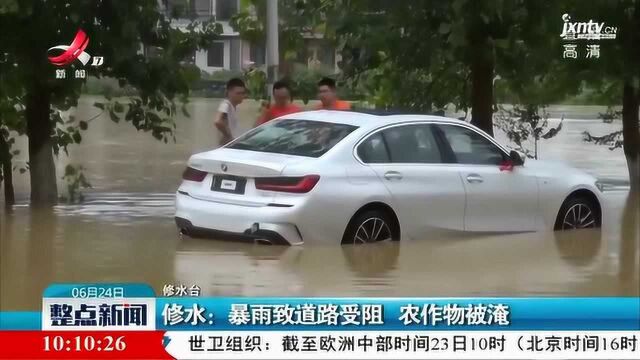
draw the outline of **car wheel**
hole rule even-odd
[[[556,221],[554,230],[570,230],[588,228],[598,228],[601,224],[600,214],[597,207],[590,199],[583,197],[575,197],[567,200],[561,208]]]
[[[385,212],[376,210],[369,210],[357,215],[350,223],[345,232],[342,243],[345,244],[359,244],[370,243],[389,240],[393,239],[392,225],[393,227],[390,217]]]

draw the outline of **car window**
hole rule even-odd
[[[438,125],[442,131],[454,154],[458,163],[465,164],[488,165],[499,165],[507,158],[502,150],[482,135],[465,127],[450,125]]]
[[[312,157],[320,157],[358,127],[350,125],[306,120],[284,119],[272,121],[251,131],[240,137],[228,146],[227,148],[293,155]]]
[[[365,163],[390,163],[389,155],[381,133],[378,132],[359,145],[357,152],[361,160]]]
[[[393,127],[382,132],[390,153],[390,159],[392,163],[442,163],[442,157],[437,143],[429,125],[407,125],[403,126]]]

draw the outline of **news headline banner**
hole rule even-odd
[[[264,330],[280,331],[285,330],[344,331],[364,330],[408,330],[412,331],[431,330],[467,331],[566,330],[638,330],[640,326],[640,313],[639,298],[622,298],[194,298],[157,298],[156,324],[158,329],[169,330],[229,331]]]
[[[640,297],[522,298],[400,298],[199,297],[200,287],[175,286],[177,297],[158,297],[147,284],[98,284],[53,284],[44,291],[42,312],[0,312],[0,330],[37,330],[16,337],[34,336],[33,343],[42,347],[29,354],[45,358],[50,354],[63,353],[86,356],[94,352],[112,351],[114,355],[131,356],[134,349],[144,352],[150,349],[138,334],[149,334],[150,340],[162,336],[162,343],[153,349],[154,354],[165,353],[175,358],[314,359],[334,359],[347,357],[356,359],[483,358],[640,358]]]
[[[57,330],[161,330],[184,331],[310,330],[323,331],[384,330],[459,330],[466,331],[485,330],[508,331],[527,330],[640,330],[640,297],[512,298],[339,298],[261,297],[156,297],[153,289],[145,284],[53,284],[44,291],[42,313],[30,312],[2,312],[3,328]],[[34,326],[40,320],[40,326]]]

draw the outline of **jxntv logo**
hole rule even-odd
[[[618,27],[606,26],[605,22],[596,22],[591,19],[587,22],[574,22],[569,14],[562,14],[563,27],[560,36],[563,40],[571,42],[585,40],[590,41],[611,40],[616,39]],[[574,43],[563,44],[564,49],[563,54],[563,58],[568,59],[579,59],[578,44]],[[592,58],[596,59],[600,58],[600,44],[590,43],[585,46],[586,51],[584,57],[588,59]]]
[[[104,62],[104,58],[101,56],[92,56],[85,51],[89,43],[89,36],[81,29],[79,29],[70,45],[59,45],[51,47],[47,50],[49,63],[61,67],[70,65],[77,60],[84,66],[88,64],[91,59],[92,61],[90,65],[96,67],[101,66]],[[66,78],[66,72],[63,68],[56,70],[56,79],[62,79]],[[84,69],[75,69],[75,78],[86,78],[86,73]]]

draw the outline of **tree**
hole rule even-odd
[[[589,133],[585,134],[585,140],[597,143],[608,143],[612,149],[622,147],[626,158],[629,173],[631,190],[640,190],[640,119],[639,115],[640,101],[640,1],[635,0],[603,1],[593,1],[589,6],[574,6],[578,2],[566,4],[568,13],[574,10],[573,17],[577,21],[588,21],[592,19],[617,28],[615,40],[603,40],[599,42],[601,57],[595,61],[582,60],[572,64],[576,78],[586,82],[596,89],[607,100],[609,105],[622,105],[622,131],[600,136],[593,136]]]
[[[220,26],[212,22],[192,23],[183,31],[170,27],[170,21],[163,15],[157,0],[138,0],[124,1],[106,0],[90,1],[74,0],[56,1],[30,0],[1,0],[0,5],[0,40],[4,53],[0,59],[0,131],[6,140],[9,131],[25,132],[29,139],[29,164],[32,204],[54,204],[57,200],[57,188],[53,155],[67,150],[67,145],[82,142],[81,132],[88,129],[88,121],[73,118],[63,119],[59,113],[77,105],[83,80],[72,77],[75,69],[83,69],[91,76],[116,78],[121,86],[132,86],[139,92],[126,103],[114,101],[96,104],[116,122],[123,118],[138,130],[149,132],[156,138],[166,142],[173,134],[173,116],[176,112],[176,100],[186,101],[190,83],[199,77],[199,71],[183,65],[182,61],[196,49],[206,47],[220,32]],[[91,37],[87,50],[91,55],[104,57],[104,66],[82,68],[78,61],[66,68],[68,76],[64,79],[54,79],[56,67],[47,61],[47,49],[60,44],[68,44],[80,28]],[[158,56],[145,57],[139,50],[142,45],[158,49]],[[2,156],[4,162],[7,158],[6,151]]]
[[[13,187],[12,169],[11,160],[12,155],[10,151],[10,145],[3,132],[0,136],[0,182],[4,182],[4,186],[5,206],[12,206],[15,202],[15,197]]]
[[[442,109],[450,102],[461,108],[466,108],[465,100],[466,84],[462,79],[468,76],[463,66],[442,47],[444,43],[442,36],[439,32],[440,16],[444,16],[448,5],[442,2],[393,1],[395,2],[355,0],[351,1],[337,1],[325,18],[332,19],[338,41],[338,47],[342,58],[340,64],[343,78],[353,87],[364,93],[368,102],[374,104],[377,108],[430,113]]]
[[[3,87],[0,87],[0,181],[4,186],[5,206],[9,207],[15,203],[13,183],[13,176],[12,157],[19,154],[19,150],[12,150],[12,146],[15,142],[15,138],[11,137],[9,130],[13,130],[19,135],[23,135],[26,131],[24,122],[20,121],[23,111],[23,107],[20,98],[9,98],[3,95]],[[2,79],[6,77],[3,72],[2,64],[0,61],[0,83],[2,83]],[[21,168],[20,173],[27,170]]]
[[[398,107],[426,112],[442,109],[452,102],[459,110],[471,108],[472,116],[471,122],[493,135],[494,81],[497,73],[506,81],[522,83],[532,80],[534,75],[544,74],[544,68],[551,65],[532,57],[527,59],[537,63],[526,72],[516,72],[514,68],[522,68],[522,58],[515,58],[549,46],[545,40],[551,37],[548,16],[556,6],[552,3],[527,0],[521,1],[458,0],[452,2],[430,1],[336,1],[336,32],[342,44],[342,66],[348,78],[373,77],[378,94],[377,102],[389,107]]]
[[[329,0],[279,0],[278,7],[278,13],[280,20],[279,27],[280,73],[286,76],[291,75],[294,63],[299,54],[300,49],[304,49],[304,36],[309,35],[323,34],[328,41],[332,39],[331,27],[327,26],[325,11],[329,9],[333,2]],[[230,23],[235,30],[239,32],[242,38],[256,45],[264,45],[266,41],[266,0],[243,0],[240,11],[234,15]]]
[[[496,125],[506,134],[510,141],[516,145],[513,149],[523,153],[529,158],[538,159],[538,144],[541,139],[549,139],[556,136],[562,129],[562,119],[556,127],[549,128],[548,115],[545,107],[540,107],[533,105],[522,106],[516,105],[510,109],[501,106],[498,115]],[[534,149],[529,149],[526,144],[529,141],[533,141]]]

